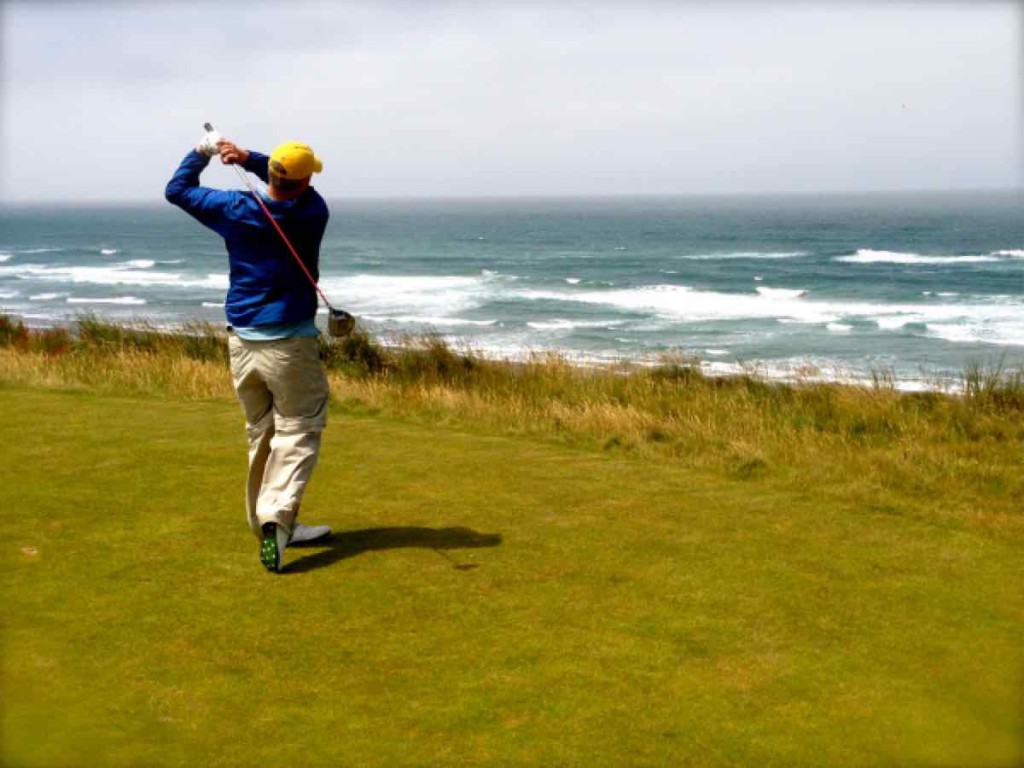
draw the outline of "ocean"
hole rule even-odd
[[[1024,192],[452,201],[330,201],[332,218],[321,251],[321,286],[334,304],[355,313],[368,330],[389,340],[429,331],[486,356],[520,359],[530,353],[555,351],[578,363],[655,362],[667,355],[697,358],[708,372],[726,374],[750,369],[768,377],[864,381],[881,373],[908,389],[947,387],[970,365],[1024,367]],[[20,316],[31,326],[62,325],[85,313],[117,321],[141,319],[170,328],[192,319],[221,323],[228,277],[224,247],[215,235],[169,204],[75,207],[8,206],[0,211],[0,313]]]

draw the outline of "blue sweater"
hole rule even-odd
[[[317,305],[316,292],[252,195],[248,192],[213,190],[199,185],[199,176],[210,160],[194,150],[186,156],[166,187],[165,197],[224,238],[229,258],[229,288],[225,304],[228,321],[239,328],[298,322],[315,317]],[[274,218],[286,234],[314,278],[319,279],[319,249],[329,216],[324,199],[311,187],[300,196],[288,201],[263,200]],[[268,156],[251,151],[243,169],[267,182]]]

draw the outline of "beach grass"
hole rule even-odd
[[[582,370],[550,357],[512,366],[481,360],[424,339],[396,352],[365,338],[332,364],[334,399],[322,459],[304,504],[303,519],[334,525],[336,537],[324,546],[288,551],[283,575],[264,573],[243,515],[245,438],[222,358],[167,338],[143,342],[100,328],[89,341],[71,334],[57,351],[0,334],[0,499],[5,593],[2,746],[3,765],[251,765],[301,761],[308,765],[1015,765],[1024,757],[1024,545],[1020,393],[1011,372],[976,371],[977,390],[956,397],[826,385],[782,386],[751,379],[707,380],[685,357],[635,372]]]
[[[742,479],[767,476],[796,488],[812,481],[843,496],[853,494],[870,507],[937,506],[948,514],[984,525],[1021,529],[1024,482],[1019,466],[1024,434],[1024,370],[972,366],[964,372],[959,393],[897,391],[891,378],[880,375],[870,387],[808,382],[789,384],[766,381],[754,374],[715,378],[702,374],[697,360],[681,354],[664,356],[656,366],[580,367],[555,354],[540,354],[516,363],[489,359],[466,350],[454,349],[436,336],[405,338],[387,347],[361,330],[344,340],[321,345],[331,380],[334,406],[346,413],[384,416],[511,437],[523,437],[640,458],[663,458]],[[233,396],[226,370],[226,339],[221,329],[194,323],[179,333],[164,333],[144,323],[128,328],[84,315],[75,328],[31,332],[0,316],[0,379],[25,386],[79,389],[92,392],[195,399]],[[974,503],[979,494],[991,499],[984,508]]]

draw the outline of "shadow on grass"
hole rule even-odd
[[[325,549],[288,564],[283,571],[287,573],[300,573],[331,565],[336,562],[368,552],[404,548],[420,548],[433,550],[459,570],[472,570],[476,565],[461,563],[445,551],[453,549],[495,547],[502,543],[502,536],[498,534],[482,534],[465,527],[433,528],[409,526],[402,527],[377,528],[335,533],[328,539],[290,547],[295,549],[318,548],[324,547]]]

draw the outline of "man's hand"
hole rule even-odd
[[[217,142],[217,146],[222,164],[244,164],[249,156],[249,152],[236,146],[235,144],[227,140],[222,139]]]
[[[219,152],[215,143],[220,140],[220,134],[206,133],[194,149],[199,153],[210,159]]]

